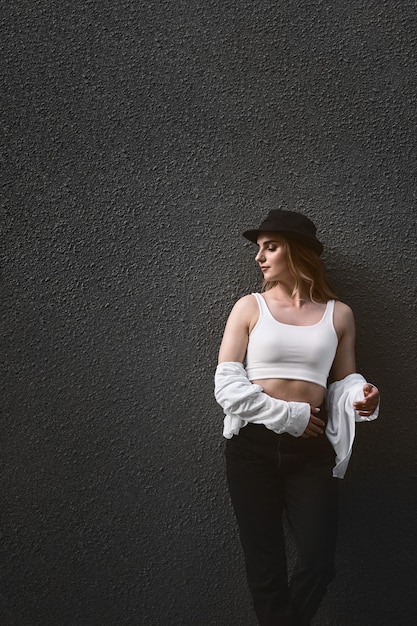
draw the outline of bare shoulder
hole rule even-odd
[[[256,300],[254,296],[249,294],[240,298],[234,305],[230,314],[230,318],[234,319],[238,319],[245,322],[249,325],[253,319],[258,313],[258,305]]]
[[[354,315],[352,309],[346,304],[340,301],[336,301],[334,309],[334,325],[337,333],[340,337],[346,333],[354,332],[355,328]]]
[[[232,310],[235,310],[239,312],[244,312],[257,310],[258,306],[255,298],[251,293],[240,298],[235,304]]]
[[[250,294],[239,299],[233,307],[228,319],[224,333],[219,353],[219,362],[230,361],[243,362],[247,347],[248,339],[250,333],[257,315],[257,303],[255,297]]]
[[[353,318],[353,312],[351,308],[346,304],[345,303],[338,300],[336,301],[335,302],[335,310],[334,308],[335,315],[349,319],[349,318]]]

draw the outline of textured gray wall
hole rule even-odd
[[[317,222],[336,291],[355,309],[358,329],[358,367],[384,394],[380,421],[360,428],[349,473],[341,485],[342,518],[338,560],[340,572],[319,614],[321,626],[416,624],[415,581],[417,475],[415,402],[416,342],[416,3],[402,0],[335,0],[331,2],[198,0],[96,1],[9,0],[3,7],[1,43],[5,83],[1,93],[5,142],[2,161],[6,186],[2,204],[3,388],[1,435],[2,624],[6,626],[254,626],[235,525],[225,488],[220,410],[213,400],[212,383],[221,332],[233,301],[260,285],[251,247],[239,235],[282,201],[301,208]]]

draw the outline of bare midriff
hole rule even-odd
[[[324,388],[318,384],[310,382],[297,380],[275,379],[261,379],[259,380],[251,380],[252,383],[260,385],[267,394],[275,398],[290,402],[304,402],[308,403],[313,407],[320,407],[324,398]]]

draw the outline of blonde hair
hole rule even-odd
[[[288,266],[290,272],[294,278],[295,284],[292,297],[299,293],[307,292],[312,301],[321,302],[326,302],[330,300],[337,300],[337,296],[334,293],[326,277],[324,265],[317,253],[310,248],[294,240],[284,239]],[[279,281],[264,281],[262,290],[266,291],[277,285]]]

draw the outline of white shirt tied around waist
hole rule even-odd
[[[301,402],[288,402],[273,398],[264,392],[261,386],[250,382],[243,364],[238,362],[223,362],[218,365],[215,374],[215,397],[225,412],[223,436],[229,438],[238,434],[240,429],[249,423],[262,424],[277,434],[285,432],[295,437],[302,436],[310,418],[310,404]],[[333,476],[339,478],[344,477],[351,456],[355,432],[355,422],[372,421],[378,417],[379,405],[370,417],[362,417],[353,409],[353,403],[363,398],[363,386],[367,382],[360,374],[354,373],[342,380],[334,382],[329,386],[326,396],[328,419],[326,427],[326,434],[336,453],[336,464],[333,470]]]

